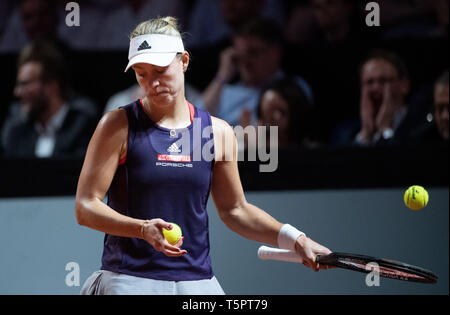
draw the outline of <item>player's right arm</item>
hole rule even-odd
[[[114,176],[120,160],[127,155],[128,121],[124,110],[118,109],[104,115],[100,121],[90,141],[78,183],[75,204],[76,217],[79,224],[111,235],[136,238],[143,238],[153,246],[156,250],[164,252],[167,256],[178,256],[185,253],[177,247],[171,246],[164,238],[161,228],[166,228],[170,225],[159,218],[148,221],[133,218],[123,215],[106,205],[103,201]]]
[[[142,222],[122,215],[103,203],[103,201],[111,183],[119,163],[121,157],[125,157],[126,151],[128,127],[126,113],[120,109],[108,113],[100,120],[89,144],[78,183],[75,204],[76,217],[79,224],[113,235],[129,237],[139,237]]]

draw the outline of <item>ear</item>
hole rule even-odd
[[[185,73],[187,71],[189,64],[190,60],[190,56],[188,52],[186,51],[184,51],[181,58],[182,63],[183,67],[183,72]]]

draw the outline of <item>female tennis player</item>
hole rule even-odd
[[[106,114],[100,121],[90,142],[78,183],[76,198],[76,217],[79,224],[105,233],[104,246],[101,269],[90,276],[80,292],[85,294],[225,294],[211,269],[208,221],[206,207],[208,198],[211,193],[220,217],[229,228],[248,239],[296,251],[303,259],[305,265],[317,270],[321,267],[315,263],[316,254],[329,254],[330,250],[309,239],[300,231],[288,224],[282,224],[260,209],[246,201],[238,173],[235,134],[227,123],[192,105],[184,97],[184,76],[189,64],[189,53],[185,51],[175,17],[164,17],[143,22],[132,32],[129,53],[129,62],[126,69],[133,68],[137,81],[145,93],[144,98]],[[181,227],[184,237],[175,245],[170,245],[163,235],[163,228],[171,230],[171,221]],[[213,158],[194,159],[193,153],[199,145],[203,148],[208,147]],[[200,126],[202,137],[196,144],[194,122]],[[227,138],[234,139],[230,144],[222,140]],[[228,152],[233,152],[233,158],[226,158]],[[187,145],[186,139],[190,140],[193,146]],[[107,193],[107,204],[102,203]]]

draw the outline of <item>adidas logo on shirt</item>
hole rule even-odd
[[[149,42],[145,41],[138,47],[138,51],[144,50],[147,49],[151,49],[151,46],[147,43]]]
[[[178,143],[173,143],[167,150],[168,152],[173,153],[180,153],[181,151],[178,145],[176,144]]]

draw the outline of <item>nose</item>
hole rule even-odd
[[[382,84],[378,83],[373,83],[373,84],[369,86],[369,93],[375,97],[382,97],[384,93],[384,87]]]
[[[157,80],[153,80],[152,84],[152,88],[157,88],[160,84],[159,80],[155,79]]]
[[[377,92],[381,92],[383,91],[385,86],[382,82],[376,81],[372,83],[371,88],[373,91]]]
[[[21,97],[22,99],[23,93],[23,86],[19,85],[21,84],[16,84],[16,85],[13,92],[14,92],[14,96],[20,99]]]

